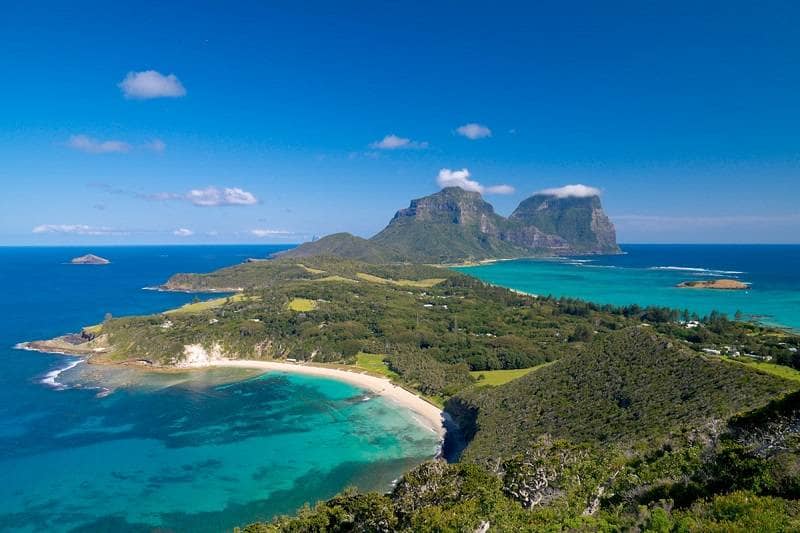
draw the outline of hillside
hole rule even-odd
[[[711,420],[726,420],[737,413],[761,407],[777,396],[797,389],[797,384],[754,371],[742,365],[734,365],[717,358],[706,358],[644,328],[633,328],[604,336],[576,353],[567,355],[553,364],[494,390],[459,398],[478,413],[473,423],[479,429],[465,453],[465,458],[474,460],[513,455],[533,441],[545,435],[579,444],[635,446],[646,441],[651,445],[671,435],[706,426]]]
[[[434,194],[411,201],[409,207],[399,210],[385,228],[370,239],[339,233],[279,254],[283,257],[305,257],[322,254],[378,262],[450,263],[463,261],[548,255],[619,253],[614,227],[602,209],[599,197],[576,198],[537,194],[522,202],[508,220],[494,212],[494,208],[477,193],[454,187],[447,187]]]
[[[495,389],[479,389],[468,392],[479,412],[473,439],[459,463],[428,462],[406,474],[389,494],[361,494],[349,490],[294,517],[281,517],[268,524],[251,524],[244,533],[319,531],[796,531],[800,525],[800,505],[797,500],[800,462],[797,385],[755,371],[686,352],[661,337],[637,327],[603,336],[578,355],[572,355]]]
[[[599,197],[595,196],[585,197],[570,197],[562,198],[549,195],[537,194],[521,202],[508,219],[514,225],[523,228],[534,227],[546,234],[557,235],[566,241],[571,250],[582,253],[618,253],[619,249],[616,242],[616,233],[613,224],[603,211]]]
[[[369,240],[346,233],[336,233],[311,242],[304,243],[296,248],[289,251],[278,254],[279,256],[299,258],[317,256],[335,256],[377,264],[382,263],[402,262],[406,260],[405,256],[400,253]]]

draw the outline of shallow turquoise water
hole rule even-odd
[[[64,261],[85,251],[77,249],[0,249],[0,282],[4,296],[0,334],[0,470],[0,530],[43,531],[152,531],[154,527],[177,531],[223,531],[248,522],[295,511],[301,504],[327,498],[349,485],[385,490],[402,472],[436,453],[437,437],[418,424],[408,412],[348,384],[316,377],[226,369],[160,374],[79,364],[55,377],[54,373],[77,359],[12,349],[18,341],[54,336],[100,320],[107,310],[116,315],[151,312],[181,305],[193,296],[142,291],[143,286],[157,284],[175,271],[206,271],[269,251],[263,247],[141,247],[92,250],[114,261],[107,267],[63,265]]]
[[[459,269],[464,272],[495,284],[535,294],[575,297],[595,302],[617,305],[637,304],[662,306],[693,311],[703,315],[717,309],[732,317],[738,309],[746,316],[768,323],[800,330],[800,245],[622,245],[625,255],[576,258],[566,258],[558,260],[516,260]],[[743,291],[684,289],[675,287],[682,280],[733,278],[751,283],[751,289]]]

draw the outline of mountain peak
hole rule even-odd
[[[497,214],[478,192],[455,187],[446,187],[433,194],[412,200],[408,207],[398,210],[387,226],[371,239],[362,239],[348,235],[337,234],[301,246],[283,255],[290,256],[325,254],[365,260],[404,261],[431,263],[447,263],[486,259],[524,257],[528,256],[605,253],[618,253],[614,227],[603,211],[598,195],[564,195],[561,189],[542,191],[523,201],[508,219]]]

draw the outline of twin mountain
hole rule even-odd
[[[538,193],[523,201],[508,218],[501,216],[478,193],[450,186],[434,194],[411,201],[409,207],[398,211],[386,227],[373,237],[366,239],[347,233],[333,234],[279,254],[283,257],[301,257],[329,255],[377,263],[409,262],[416,263],[449,263],[520,257],[619,253],[614,226],[604,212],[598,196],[578,197],[563,197]]]

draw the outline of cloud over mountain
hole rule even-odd
[[[597,188],[588,186],[581,184],[572,184],[554,188],[548,188],[539,191],[535,194],[539,194],[553,196],[560,198],[575,197],[582,198],[594,196],[599,196],[602,192]]]
[[[437,183],[441,188],[450,187],[458,187],[464,190],[476,192],[483,194],[513,194],[515,190],[511,185],[504,184],[489,186],[485,186],[475,180],[471,179],[471,172],[466,168],[458,170],[453,170],[446,168],[441,168],[437,177]]]

